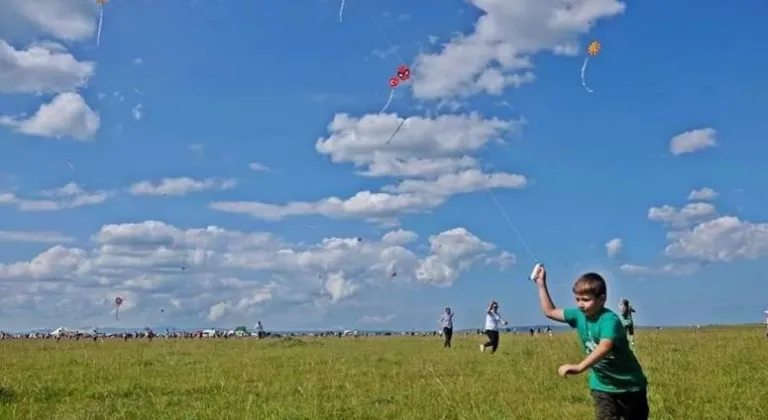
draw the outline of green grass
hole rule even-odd
[[[559,363],[579,362],[581,355],[574,333],[564,333],[554,337],[502,336],[500,352],[494,356],[478,352],[479,336],[457,336],[452,351],[443,350],[439,338],[391,337],[360,339],[191,340],[143,342],[110,342],[0,341],[0,386],[5,389],[0,397],[0,419],[246,419],[253,420],[332,419],[336,420],[393,419],[421,420],[452,419],[592,419],[592,407],[584,376],[563,380],[555,375]],[[759,328],[702,329],[698,334],[691,331],[639,331],[637,353],[650,380],[650,401],[653,419],[695,420],[768,419],[768,345]]]

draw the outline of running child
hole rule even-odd
[[[589,370],[588,381],[591,395],[594,401],[596,420],[647,420],[649,416],[649,407],[647,397],[647,379],[640,364],[631,349],[619,316],[605,307],[607,295],[607,287],[604,279],[598,273],[586,273],[576,280],[572,289],[576,302],[576,308],[558,309],[553,303],[548,290],[546,272],[542,266],[537,273],[536,281],[541,308],[545,316],[552,320],[566,323],[576,330],[586,356],[579,364],[565,364],[559,367],[558,374],[563,378]]]

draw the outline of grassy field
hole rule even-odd
[[[242,419],[257,420],[327,419],[342,420],[387,419],[428,420],[445,419],[591,419],[593,414],[585,377],[558,379],[556,369],[561,363],[580,361],[580,352],[574,333],[563,333],[554,337],[502,336],[500,353],[493,355],[478,352],[479,336],[458,336],[452,350],[443,350],[439,338],[387,337],[364,339],[189,340],[144,342],[110,342],[0,341],[2,364],[0,371],[0,419],[197,419]],[[768,419],[768,345],[759,327],[745,328],[703,329],[698,333],[691,331],[639,331],[637,353],[649,377],[652,418],[682,420]]]

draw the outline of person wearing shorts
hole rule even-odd
[[[566,323],[577,331],[585,356],[583,360],[577,364],[564,364],[558,368],[558,374],[562,377],[588,372],[589,391],[593,399],[596,420],[649,420],[650,414],[647,393],[648,381],[638,360],[632,350],[622,323],[618,315],[605,307],[607,288],[605,280],[598,273],[585,273],[576,280],[572,289],[576,302],[576,308],[558,309],[553,303],[546,284],[546,272],[542,266],[537,273],[536,279],[540,304],[543,313],[549,319]]]

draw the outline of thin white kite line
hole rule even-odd
[[[97,32],[96,45],[99,46],[100,42],[100,38],[102,29],[103,17],[103,6],[102,4],[99,8],[99,19]]]
[[[534,255],[526,242],[521,234],[512,222],[510,217],[498,201],[495,196],[492,192],[490,188],[486,188],[486,190],[491,197],[496,206],[503,216],[516,235],[531,258],[536,262],[539,262]]]
[[[392,101],[393,100],[395,88],[393,88],[390,90],[390,94],[387,101],[384,106],[379,112],[379,114],[383,113],[388,108]]]
[[[586,58],[585,58],[584,62],[581,68],[581,83],[583,87],[587,92],[591,93],[595,92],[587,86],[585,78],[585,74],[588,63],[589,57],[588,57]]]
[[[394,55],[400,60],[401,64],[407,65],[407,63],[399,53],[398,51],[398,47],[392,42],[378,22],[372,12],[369,11],[370,16],[374,24],[384,39],[389,45],[392,50]]]
[[[342,0],[341,3],[341,5],[339,11],[339,21],[340,23],[343,22],[343,14],[345,7],[346,0]]]

